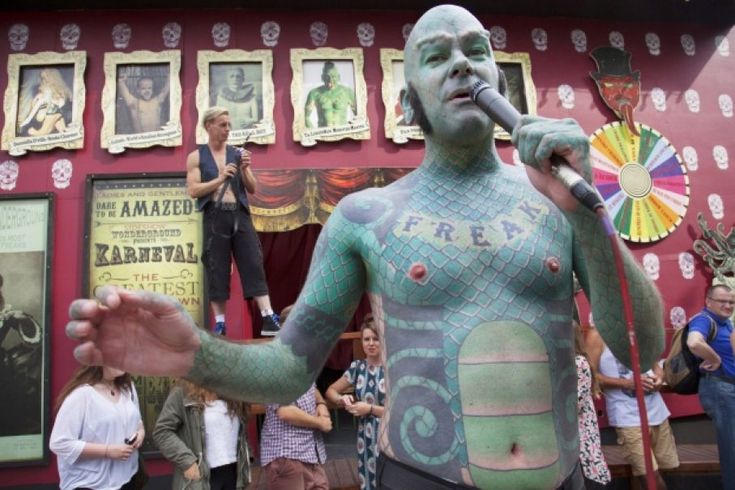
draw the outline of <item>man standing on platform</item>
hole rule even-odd
[[[369,189],[343,197],[320,234],[307,281],[282,332],[271,343],[256,345],[227,343],[197,331],[174,300],[152,293],[102,288],[98,300],[78,300],[71,305],[68,335],[81,341],[74,354],[80,362],[109,364],[144,374],[180,375],[224,394],[256,402],[289,403],[310,387],[366,292],[382,339],[387,397],[379,435],[378,481],[381,489],[437,488],[528,489],[579,488],[583,483],[579,460],[576,376],[572,322],[574,295],[573,270],[590,300],[597,327],[616,357],[629,364],[628,339],[618,276],[609,270],[614,260],[611,240],[621,247],[643,365],[651,365],[663,349],[662,304],[654,286],[614,234],[612,238],[594,213],[581,206],[551,172],[551,154],[562,155],[579,174],[591,180],[588,138],[575,122],[524,115],[511,133],[526,170],[502,163],[493,143],[494,121],[470,99],[471,89],[478,79],[502,89],[487,30],[466,9],[445,4],[428,10],[415,25],[405,46],[406,95],[402,100],[405,114],[422,127],[426,147],[424,160],[415,171],[384,188]]]
[[[214,106],[204,112],[202,123],[208,135],[208,142],[189,154],[187,158],[187,191],[190,196],[197,199],[198,210],[204,213],[204,242],[202,258],[207,275],[210,302],[215,316],[214,334],[226,335],[225,310],[230,294],[230,276],[232,256],[235,259],[245,299],[254,298],[263,318],[262,335],[274,336],[280,327],[279,318],[272,310],[263,265],[261,245],[251,219],[247,192],[254,193],[257,182],[250,167],[251,162],[250,151],[233,147],[226,144],[231,127],[229,113],[225,108]]]
[[[715,424],[723,485],[723,489],[735,489],[735,358],[731,341],[733,334],[733,325],[731,319],[735,305],[735,298],[730,287],[723,285],[716,285],[708,288],[706,292],[705,307],[700,314],[690,320],[687,345],[694,354],[703,360],[699,367],[702,373],[699,385],[699,397],[702,407]],[[715,331],[714,338],[710,333],[714,325]]]

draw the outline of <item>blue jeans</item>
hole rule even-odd
[[[713,420],[716,430],[723,489],[735,489],[735,384],[713,376],[705,374],[701,377],[699,387],[699,396],[701,404],[708,416]]]

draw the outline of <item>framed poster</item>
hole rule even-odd
[[[524,52],[506,53],[502,51],[494,51],[494,56],[497,64],[503,71],[505,75],[507,83],[507,91],[506,96],[509,100],[521,114],[537,115],[537,102],[536,89],[531,76],[531,63],[529,54]],[[510,140],[510,135],[496,124],[495,129],[495,138],[502,140]]]
[[[148,148],[156,145],[165,146],[179,146],[182,142],[182,133],[180,117],[182,97],[179,75],[181,63],[181,54],[179,50],[167,50],[159,52],[137,51],[129,53],[113,52],[105,53],[104,60],[105,84],[102,93],[103,124],[101,131],[101,146],[114,154],[123,152],[127,148]]]
[[[49,52],[42,52],[35,54],[9,54],[8,59],[8,85],[5,93],[4,104],[5,123],[2,134],[1,148],[13,156],[20,156],[29,151],[43,151],[59,147],[67,149],[82,149],[84,141],[83,116],[86,94],[84,82],[84,73],[86,65],[86,51],[70,51],[65,53]]]
[[[2,391],[0,398],[0,467],[48,463],[48,440],[50,401],[49,365],[50,351],[49,341],[50,319],[50,274],[53,228],[53,194],[19,194],[11,196],[0,196],[0,299],[0,384]]]
[[[316,49],[291,49],[290,60],[293,73],[291,88],[291,98],[294,111],[293,138],[304,146],[313,146],[318,141],[335,141],[343,139],[366,140],[370,138],[370,130],[367,115],[367,91],[363,71],[363,49],[353,48],[339,50],[332,48],[318,48]]]
[[[248,51],[232,49],[223,51],[202,50],[197,52],[197,61],[199,80],[196,91],[196,102],[199,116],[196,131],[196,144],[205,144],[208,140],[207,134],[201,124],[203,114],[209,107],[218,106],[226,108],[229,112],[232,128],[229,135],[228,143],[232,145],[240,145],[247,141],[262,144],[275,144],[275,127],[273,119],[274,99],[274,88],[272,78],[273,58],[271,50],[262,50]]]
[[[86,199],[84,296],[92,297],[97,288],[107,284],[114,284],[128,289],[153,291],[175,297],[180,302],[198,325],[204,325],[208,312],[203,265],[201,261],[203,240],[201,213],[196,212],[195,202],[186,194],[185,173],[172,174],[90,175],[87,179]],[[150,438],[159,412],[167,395],[170,381],[166,378],[146,378],[135,379],[147,435],[143,448],[144,453],[153,453],[157,451]]]
[[[382,87],[381,91],[385,112],[384,124],[385,128],[385,137],[399,144],[407,143],[409,139],[423,140],[423,133],[418,125],[406,123],[401,103],[401,93],[405,85],[403,57],[403,50],[380,48],[380,58],[383,75]]]

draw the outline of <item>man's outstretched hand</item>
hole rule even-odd
[[[96,299],[78,299],[71,303],[69,312],[70,320],[66,327],[66,332],[69,337],[80,341],[80,345],[74,351],[75,358],[82,364],[111,366],[134,374],[160,376],[185,376],[193,366],[195,355],[200,345],[199,330],[181,304],[171,297],[147,291],[129,291],[106,285],[98,290]]]

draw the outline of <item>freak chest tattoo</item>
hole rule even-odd
[[[381,426],[381,449],[389,455],[443,477],[481,487],[512,488],[519,475],[533,485],[555,479],[576,452],[576,420],[567,413],[576,397],[570,330],[572,295],[571,231],[558,209],[526,186],[519,186],[511,193],[469,188],[431,193],[405,191],[365,194],[340,210],[345,219],[368,229],[359,244],[368,272],[368,287],[373,307],[383,320],[386,374],[390,396],[389,406]]]

